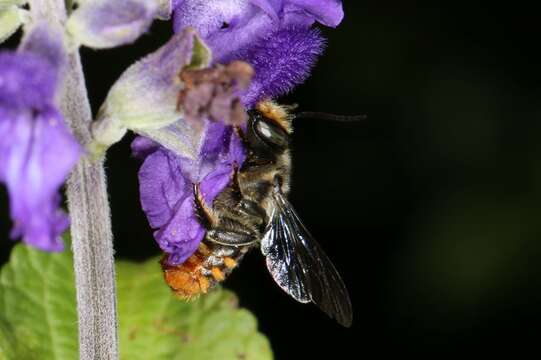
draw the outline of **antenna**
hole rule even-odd
[[[325,120],[340,122],[354,122],[363,120],[367,119],[367,115],[340,115],[321,112],[302,112],[295,114],[295,119],[302,118],[307,118]]]

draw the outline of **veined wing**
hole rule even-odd
[[[262,252],[266,257],[267,267],[277,284],[285,291],[298,301],[303,303],[312,302],[328,315],[338,321],[342,325],[348,327],[352,324],[352,305],[346,288],[340,276],[331,261],[303,224],[292,206],[281,192],[275,191],[273,195],[274,210],[262,240]]]

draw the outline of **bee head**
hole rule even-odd
[[[257,110],[253,110],[249,112],[249,117],[246,138],[252,150],[262,156],[269,157],[282,153],[289,147],[290,135],[280,126],[273,120],[263,115],[263,113]]]

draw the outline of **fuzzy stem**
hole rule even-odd
[[[81,360],[118,360],[118,346],[115,277],[111,224],[103,157],[98,160],[83,157],[73,171],[67,183],[68,208],[71,220],[71,233],[76,285],[79,338],[79,352]],[[61,109],[75,135],[82,144],[87,145],[91,140],[90,128],[92,117],[79,52],[75,50],[70,52],[64,78],[64,85],[61,100]],[[34,20],[46,19],[54,26],[63,25],[67,19],[64,0],[31,0],[31,12]]]

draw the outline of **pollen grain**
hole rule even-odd
[[[231,269],[237,266],[237,262],[233,259],[229,257],[225,257],[223,258],[225,266],[229,269]]]
[[[225,278],[225,276],[223,272],[217,267],[213,267],[211,270],[212,275],[216,281],[223,281]]]

